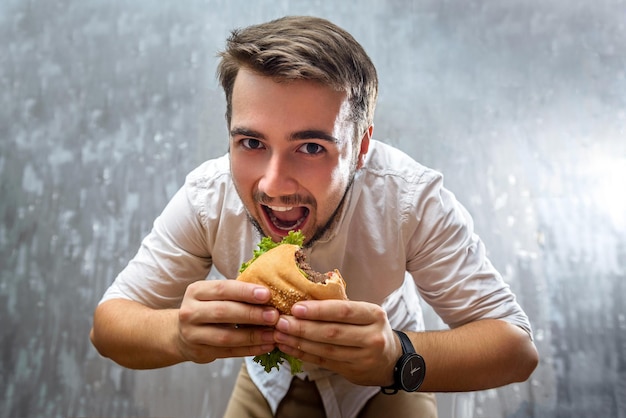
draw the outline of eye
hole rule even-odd
[[[244,148],[254,150],[263,148],[263,146],[262,142],[256,139],[252,138],[245,138],[240,141],[241,144]]]
[[[299,151],[304,153],[307,154],[315,155],[323,153],[325,150],[325,148],[318,144],[314,143],[306,143],[299,148]]]

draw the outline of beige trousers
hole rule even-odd
[[[399,392],[394,395],[386,395],[379,393],[368,401],[357,417],[362,418],[401,417],[412,418],[437,418],[437,408],[434,394],[418,392],[413,393]],[[251,379],[244,363],[241,369],[224,416],[226,418],[269,418],[273,417],[271,410],[266,400]],[[275,418],[326,418],[322,400],[314,382],[300,379],[294,378],[287,394],[279,406]],[[342,418],[340,417],[326,417],[330,418]]]

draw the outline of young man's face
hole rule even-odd
[[[371,128],[364,134],[358,150],[354,148],[354,123],[348,120],[349,104],[344,93],[311,81],[278,82],[244,68],[239,71],[235,82],[232,97],[232,112],[230,135],[231,170],[236,188],[252,220],[263,233],[278,242],[291,230],[301,230],[308,240],[317,237],[329,226],[360,163],[362,157],[367,151]]]

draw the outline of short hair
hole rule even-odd
[[[372,124],[378,91],[378,81],[375,67],[362,46],[346,31],[325,19],[307,16],[288,16],[269,22],[233,30],[227,41],[225,50],[219,53],[220,61],[217,71],[219,80],[224,90],[227,104],[226,113],[227,122],[230,127],[232,112],[232,96],[234,83],[240,68],[246,67],[262,75],[274,78],[278,81],[299,80],[313,80],[329,86],[338,91],[345,91],[351,107],[351,121],[355,123],[356,135],[360,138],[370,124]]]

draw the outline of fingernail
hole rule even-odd
[[[284,318],[280,318],[277,323],[276,328],[282,331],[283,331],[287,332],[289,329],[289,322]]]
[[[263,320],[268,323],[273,324],[275,323],[278,316],[278,312],[275,309],[271,308],[272,309],[267,309],[263,311],[262,316]]]
[[[263,302],[267,300],[269,298],[270,294],[269,290],[268,289],[263,287],[259,287],[259,288],[254,289],[253,294],[254,298],[259,301]]]
[[[305,306],[301,304],[297,304],[293,305],[291,313],[295,316],[302,316],[306,315],[307,310],[306,306]]]

